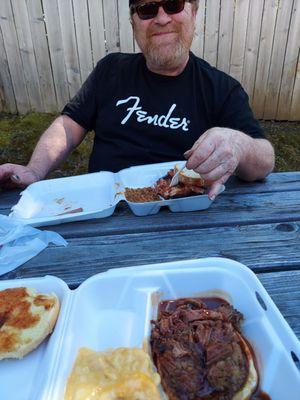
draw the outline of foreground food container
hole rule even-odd
[[[121,200],[125,200],[134,214],[138,216],[143,216],[157,213],[162,206],[166,206],[173,212],[184,212],[208,209],[212,202],[207,195],[198,195],[189,197],[143,203],[135,203],[127,201],[124,196],[125,187],[134,188],[140,188],[153,186],[157,180],[165,175],[175,164],[179,164],[183,162],[173,161],[175,162],[162,163],[132,167],[122,170],[117,173],[107,172],[101,172],[71,177],[40,181],[31,185],[21,193],[21,198],[17,204],[12,207],[11,218],[33,226],[44,226],[95,218],[104,218],[112,215],[117,205]],[[221,191],[225,190],[224,186]]]
[[[22,360],[0,360],[0,399],[21,400],[62,400],[65,385],[80,347],[87,347],[99,351],[119,347],[142,347],[144,342],[148,339],[151,327],[150,320],[156,317],[158,303],[162,300],[186,297],[216,296],[224,298],[245,315],[245,321],[242,327],[243,332],[255,351],[261,380],[261,389],[270,395],[272,400],[298,400],[300,391],[300,373],[292,358],[300,358],[300,343],[253,272],[242,264],[231,260],[219,258],[207,258],[207,259],[184,261],[111,270],[94,276],[85,281],[76,290],[71,291],[63,281],[55,277],[48,276],[41,278],[5,281],[0,281],[0,290],[10,287],[25,286],[35,288],[39,291],[48,293],[55,292],[63,303],[54,332],[43,344]]]

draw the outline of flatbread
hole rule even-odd
[[[19,288],[10,288],[0,291],[0,360],[7,358],[22,358],[37,347],[52,331],[55,325],[59,311],[59,300],[55,294],[45,295],[47,294],[38,294],[35,290],[30,288],[21,287]]]

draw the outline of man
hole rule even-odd
[[[271,144],[265,138],[249,107],[247,95],[237,81],[198,58],[190,52],[199,0],[165,0],[161,1],[129,0],[131,20],[135,38],[142,52],[138,54],[110,54],[100,61],[78,93],[41,137],[27,166],[5,164],[0,167],[0,182],[9,181],[20,187],[24,187],[47,176],[49,172],[58,166],[83,139],[87,130],[95,130],[95,139],[89,165],[89,172],[104,170],[116,171],[129,166],[187,158],[187,167],[200,173],[205,179],[213,182],[208,195],[214,199],[223,183],[234,173],[241,178],[250,181],[263,178],[274,168],[274,152]]]

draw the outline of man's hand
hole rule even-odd
[[[40,180],[40,178],[37,173],[28,167],[15,164],[11,164],[7,163],[0,166],[0,187],[6,189],[10,189],[18,187],[20,188],[24,188],[31,184]]]
[[[187,168],[192,169],[199,173],[207,181],[212,182],[208,195],[212,200],[216,197],[221,187],[236,170],[249,151],[251,147],[252,138],[241,132],[232,129],[215,127],[208,130],[194,143],[193,147],[184,154],[187,159]]]

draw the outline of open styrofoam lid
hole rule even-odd
[[[206,194],[166,200],[162,199],[154,202],[138,203],[128,202],[124,195],[125,188],[141,188],[154,186],[155,182],[166,174],[178,161],[145,165],[127,168],[115,173],[105,171],[77,176],[46,180],[34,183],[22,192],[19,202],[11,209],[10,217],[22,223],[34,226],[43,226],[95,218],[104,218],[112,215],[119,201],[125,200],[134,214],[138,216],[150,215],[159,212],[160,208],[166,206],[173,212],[183,212],[208,209],[212,202]],[[225,190],[223,185],[219,193]]]

